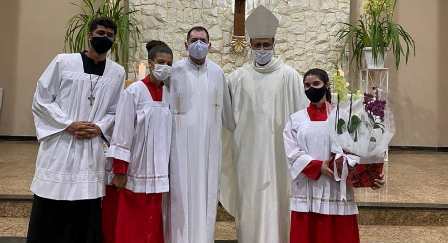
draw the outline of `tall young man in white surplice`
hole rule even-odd
[[[101,199],[105,192],[105,154],[113,129],[116,105],[124,83],[125,72],[122,66],[106,58],[108,50],[112,47],[117,31],[115,23],[107,18],[98,18],[91,22],[88,37],[91,47],[80,53],[57,55],[38,80],[32,106],[37,136],[40,145],[37,157],[35,174],[31,186],[34,197],[28,233],[28,242],[89,243],[101,243]]]

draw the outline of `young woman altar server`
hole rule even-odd
[[[310,101],[310,106],[291,115],[284,129],[284,141],[292,183],[292,195],[290,199],[291,220],[290,243],[359,243],[359,236],[357,218],[358,210],[354,198],[353,189],[348,185],[346,189],[346,198],[341,196],[340,183],[335,180],[332,171],[329,166],[333,159],[330,140],[329,127],[327,120],[331,106],[331,94],[328,75],[323,69],[312,69],[305,73],[303,81],[306,95]],[[375,180],[375,188],[381,187],[384,183],[383,178]]]
[[[163,82],[170,78],[173,55],[172,51],[165,43],[158,41],[152,41],[147,44],[150,74],[142,80],[133,83],[123,91],[117,107],[116,120],[112,141],[108,152],[108,157],[113,158],[110,168],[109,183],[106,190],[106,196],[103,200],[103,237],[105,243],[163,243],[162,194],[169,191],[169,160],[171,140],[172,117],[168,104],[168,94]]]

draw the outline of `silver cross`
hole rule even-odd
[[[90,106],[93,106],[93,104],[95,100],[95,98],[92,93],[91,93],[89,97],[88,98],[89,102],[90,100]]]

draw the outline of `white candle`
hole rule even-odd
[[[144,79],[146,75],[146,62],[140,62],[138,70],[139,70],[138,73],[138,80]]]

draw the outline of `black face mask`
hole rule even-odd
[[[323,98],[327,91],[326,87],[324,86],[325,87],[317,88],[311,87],[307,90],[305,92],[306,95],[311,102],[316,103],[320,101]]]
[[[112,46],[113,45],[113,41],[108,38],[109,37],[103,36],[101,37],[92,37],[90,43],[94,50],[99,54],[103,54],[107,52]]]

